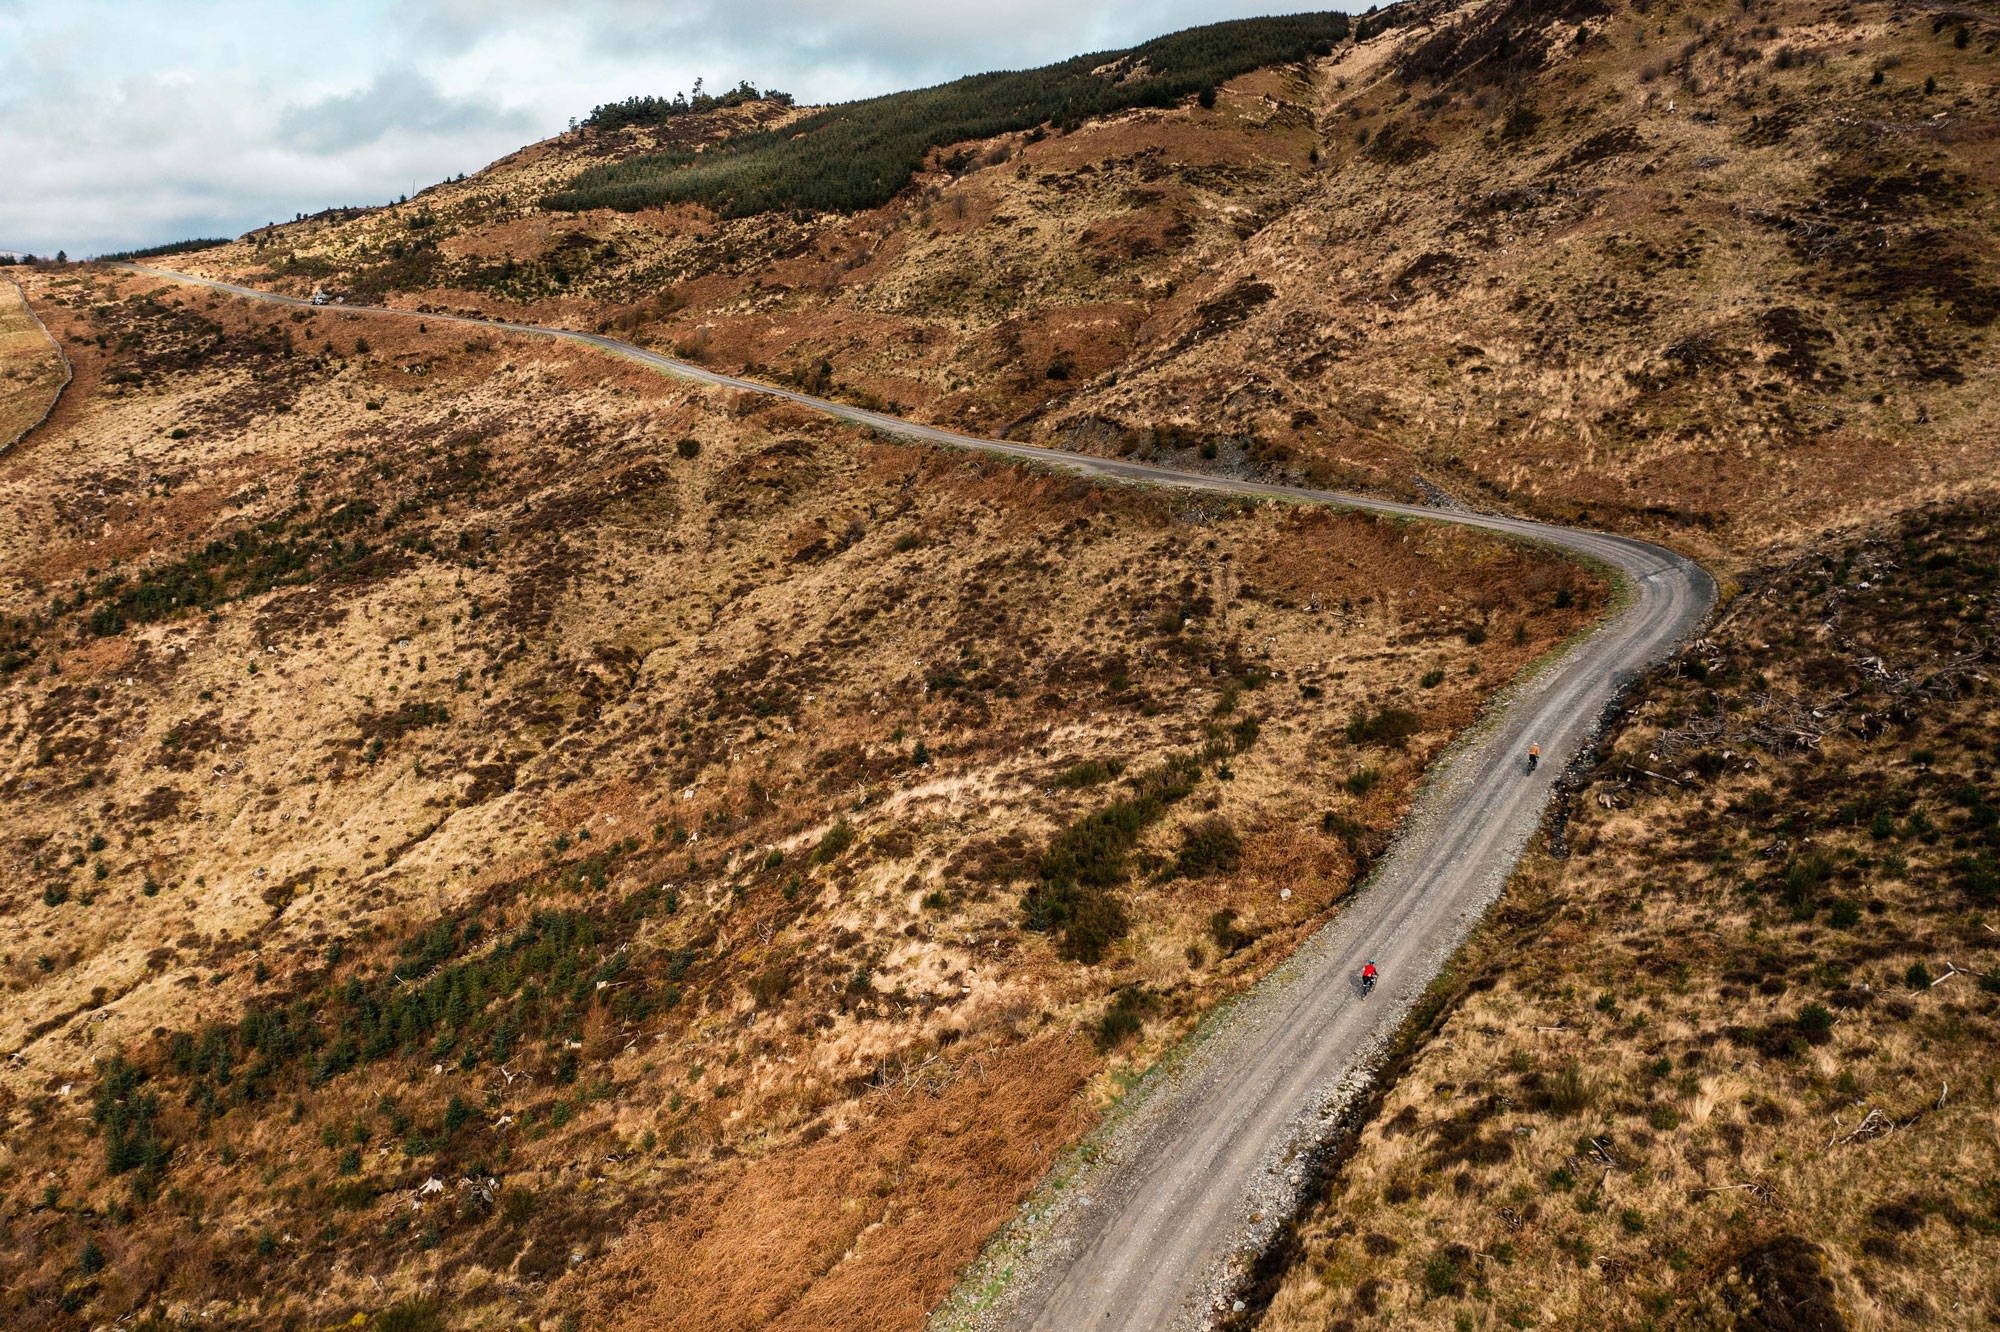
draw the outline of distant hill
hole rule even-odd
[[[229,244],[229,237],[195,238],[124,251],[112,252],[97,257],[106,261],[128,261],[185,254]]]
[[[700,153],[682,149],[594,167],[543,201],[550,208],[572,211],[601,207],[635,210],[664,203],[697,202],[734,217],[786,208],[850,210],[879,206],[904,188],[934,150],[1047,124],[1073,130],[1085,120],[1136,107],[1166,107],[1199,92],[1212,101],[1215,84],[1262,67],[1331,54],[1353,31],[1345,13],[1324,13],[1233,21],[1193,28],[1125,50],[1086,55],[1033,70],[989,73],[922,90],[892,94],[822,110],[781,126],[730,137]]]
[[[952,423],[1076,447],[1410,493],[1419,471],[1487,503],[1673,537],[1712,555],[1749,550],[1905,495],[1983,477],[1996,421],[1994,322],[2000,302],[1995,26],[1974,10],[1879,3],[1824,13],[1797,0],[1724,6],[1489,0],[1468,6],[1408,3],[1360,21],[1318,14],[1199,28],[1125,51],[818,111],[761,102],[612,129],[578,128],[394,207],[285,224],[187,262],[303,293],[324,282],[373,300],[571,320],[739,369]]]

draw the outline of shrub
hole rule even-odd
[[[856,836],[854,829],[844,820],[840,820],[828,831],[813,852],[813,863],[822,864],[830,862],[851,846]]]
[[[1460,1246],[1447,1246],[1434,1251],[1425,1263],[1422,1273],[1423,1288],[1430,1297],[1437,1298],[1453,1294],[1461,1289],[1461,1260],[1456,1253]]]
[[[1212,873],[1233,871],[1240,865],[1242,848],[1239,836],[1226,818],[1216,814],[1182,829],[1182,846],[1176,861],[1176,872],[1184,877],[1197,878]]]
[[[1321,829],[1323,833],[1339,837],[1347,850],[1359,858],[1365,850],[1370,850],[1375,840],[1374,830],[1362,822],[1330,811],[1322,814]]]
[[[1056,834],[1035,864],[1039,882],[1024,895],[1023,908],[1028,929],[1061,932],[1060,955],[1093,964],[1130,929],[1127,915],[1108,890],[1124,879],[1129,854],[1143,830],[1163,814],[1167,805],[1192,791],[1201,771],[1198,760],[1178,755],[1132,778],[1133,793],[1081,819]]]
[[[683,459],[693,459],[700,455],[701,449],[700,442],[692,438],[682,438],[676,442],[675,448],[679,457]]]
[[[1953,862],[1958,887],[1976,900],[1987,901],[2000,897],[2000,863],[1991,852],[1959,857]]]
[[[1809,912],[1814,909],[1818,889],[1830,879],[1836,867],[1831,855],[1823,851],[1815,851],[1804,856],[1795,857],[1787,863],[1782,877],[1781,900],[1796,911]]]
[[[1926,989],[1933,983],[1933,978],[1927,967],[1921,962],[1911,963],[1905,974],[1904,979],[1909,987],[1914,990]]]
[[[790,970],[782,965],[774,965],[752,976],[748,984],[749,991],[760,1007],[768,1007],[783,998],[792,989],[794,978]]]
[[[1135,793],[1081,819],[1056,835],[1040,859],[1038,870],[1044,879],[1073,882],[1102,889],[1116,884],[1124,877],[1126,857],[1144,828],[1160,817],[1168,804],[1190,793],[1200,769],[1192,760],[1183,758],[1169,761],[1135,779]]]
[[[1560,1117],[1569,1117],[1579,1114],[1588,1107],[1594,1098],[1594,1091],[1585,1078],[1581,1061],[1572,1058],[1558,1071],[1546,1086],[1544,1098],[1549,1112]]]
[[[1420,687],[1427,689],[1435,688],[1442,683],[1445,678],[1445,671],[1440,668],[1433,668],[1423,674],[1420,678]]]
[[[1542,116],[1533,108],[1525,104],[1517,103],[1510,108],[1499,132],[1500,139],[1504,142],[1515,142],[1532,138],[1542,122]]]
[[[1100,784],[1118,775],[1123,769],[1123,764],[1113,761],[1108,763],[1091,760],[1074,766],[1059,773],[1055,779],[1055,786],[1066,789],[1076,789]]]
[[[1097,1048],[1103,1053],[1127,1042],[1143,1030],[1143,1014],[1153,1006],[1151,999],[1135,986],[1128,986],[1120,990],[1098,1021],[1095,1034]]]
[[[1060,934],[1058,955],[1090,966],[1099,962],[1111,946],[1129,932],[1129,920],[1120,903],[1103,889],[1061,881],[1044,881],[1031,888],[1023,899],[1027,928]]]
[[[1235,924],[1239,914],[1233,909],[1225,908],[1214,913],[1208,923],[1209,933],[1216,946],[1226,954],[1232,954],[1254,942],[1254,935],[1240,929]]]
[[[1420,720],[1416,713],[1405,709],[1389,707],[1370,712],[1365,709],[1354,716],[1347,725],[1345,733],[1349,742],[1356,745],[1375,744],[1400,747],[1420,729]]]
[[[439,1300],[434,1297],[419,1297],[403,1301],[378,1313],[369,1325],[372,1332],[446,1332]]]
[[[86,1240],[79,1255],[77,1266],[80,1273],[85,1276],[94,1275],[102,1271],[107,1264],[106,1256],[93,1238]]]
[[[360,499],[309,519],[280,519],[247,527],[211,541],[178,561],[142,570],[133,578],[113,573],[75,595],[72,605],[78,610],[92,600],[98,603],[86,620],[89,630],[100,637],[121,633],[129,624],[160,620],[186,609],[209,608],[235,597],[255,595],[275,587],[307,584],[362,561],[371,551],[360,539],[348,540],[350,534],[376,517],[376,505]]]
[[[1798,1030],[1813,1044],[1823,1043],[1830,1035],[1834,1022],[1834,1015],[1826,1005],[1818,1002],[1810,1002],[1800,1010],[1795,1020]]]
[[[122,1054],[115,1054],[101,1073],[92,1116],[103,1140],[107,1173],[113,1176],[137,1171],[136,1191],[147,1197],[163,1175],[171,1153],[158,1126],[159,1099],[140,1090],[144,1072],[127,1062]]]
[[[1345,788],[1352,794],[1358,797],[1366,796],[1382,779],[1381,769],[1374,767],[1366,767],[1349,773],[1344,781]]]

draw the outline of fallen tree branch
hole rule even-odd
[[[1837,1134],[1829,1140],[1828,1147],[1839,1143],[1849,1143],[1866,1138],[1877,1137],[1889,1131],[1894,1126],[1878,1107],[1873,1107],[1855,1128],[1844,1135]]]

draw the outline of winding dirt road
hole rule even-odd
[[[1200,474],[960,434],[702,368],[600,335],[408,311],[332,306],[485,326],[584,343],[679,377],[781,398],[901,437],[1031,461],[1095,477],[1259,499],[1325,504],[1474,527],[1560,546],[1618,569],[1628,589],[1616,612],[1582,641],[1527,675],[1438,766],[1376,875],[1297,953],[1141,1082],[1099,1142],[1092,1163],[1041,1197],[994,1243],[932,1326],[1051,1332],[1142,1332],[1207,1326],[1235,1291],[1245,1263],[1297,1207],[1308,1160],[1363,1091],[1386,1040],[1500,890],[1548,806],[1557,776],[1587,742],[1627,681],[1666,655],[1706,617],[1716,585],[1696,564],[1664,548],[1629,538],[1520,520]],[[141,266],[122,265],[132,271],[257,299],[304,306],[304,300]],[[1366,956],[1379,962],[1384,983],[1363,1003],[1353,978]],[[1537,741],[1547,761],[1530,775],[1521,756]]]
[[[6,454],[48,420],[60,403],[73,378],[73,368],[62,345],[49,330],[33,307],[22,284],[10,274],[0,274],[10,283],[21,307],[46,340],[60,367],[61,376],[42,411],[34,419],[23,424],[9,438],[0,438],[0,454]]]

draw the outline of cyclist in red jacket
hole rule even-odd
[[[1361,983],[1364,996],[1375,987],[1378,976],[1378,971],[1375,963],[1371,958],[1364,966],[1361,972]]]

